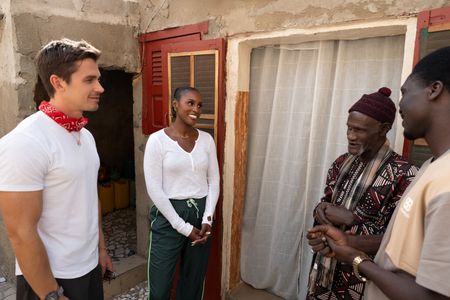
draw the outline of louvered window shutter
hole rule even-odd
[[[416,39],[414,54],[414,65],[424,56],[438,49],[446,46],[450,46],[450,7],[446,7],[418,13],[418,19]],[[433,155],[424,139],[418,139],[414,141],[405,140],[403,151],[403,155],[407,158],[414,164],[420,167],[423,163],[425,161]]]

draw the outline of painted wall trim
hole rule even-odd
[[[200,32],[200,33],[204,34],[208,33],[208,28],[209,24],[208,20],[200,23],[189,25],[171,28],[164,29],[157,31],[148,33],[144,33],[139,36],[139,42],[147,42],[164,39],[171,37],[171,38],[181,36],[188,35]]]

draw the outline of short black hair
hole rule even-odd
[[[174,99],[178,101],[179,101],[182,96],[188,92],[196,92],[199,94],[201,93],[196,88],[188,86],[182,86],[184,87],[179,87],[175,89],[174,94]]]
[[[417,78],[421,80],[427,85],[428,85],[435,81],[441,81],[449,93],[450,91],[450,47],[445,47],[434,51],[422,58],[416,65],[413,70],[411,74],[412,77]]]
[[[36,60],[39,76],[49,96],[53,98],[55,90],[50,82],[51,75],[56,75],[68,83],[70,83],[71,75],[78,70],[79,66],[78,62],[84,59],[89,58],[97,61],[101,54],[101,52],[84,40],[75,41],[65,38],[64,39],[51,41],[42,48],[36,56]]]
[[[174,100],[178,101],[180,100],[182,96],[188,92],[197,92],[200,96],[200,94],[199,90],[193,87],[189,86],[184,86],[176,88],[173,94],[173,96]],[[173,121],[176,117],[176,112],[173,106],[171,106],[171,115]]]

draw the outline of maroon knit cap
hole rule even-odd
[[[365,94],[350,108],[348,112],[356,111],[364,114],[382,123],[386,123],[393,124],[395,117],[396,112],[396,108],[394,103],[389,97],[391,94],[391,90],[386,87],[382,87],[377,92],[370,94]]]

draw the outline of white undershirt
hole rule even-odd
[[[193,228],[191,224],[185,222],[176,212],[168,199],[177,199],[200,198],[207,196],[205,210],[202,220],[202,223],[212,224],[212,218],[219,195],[220,185],[220,178],[215,144],[211,135],[205,132],[198,130],[199,135],[191,152],[187,152],[175,141],[170,138],[163,129],[151,134],[147,142],[144,157],[144,172],[147,189],[149,195],[154,204],[163,215],[170,223],[174,229],[185,236],[189,236]]]

